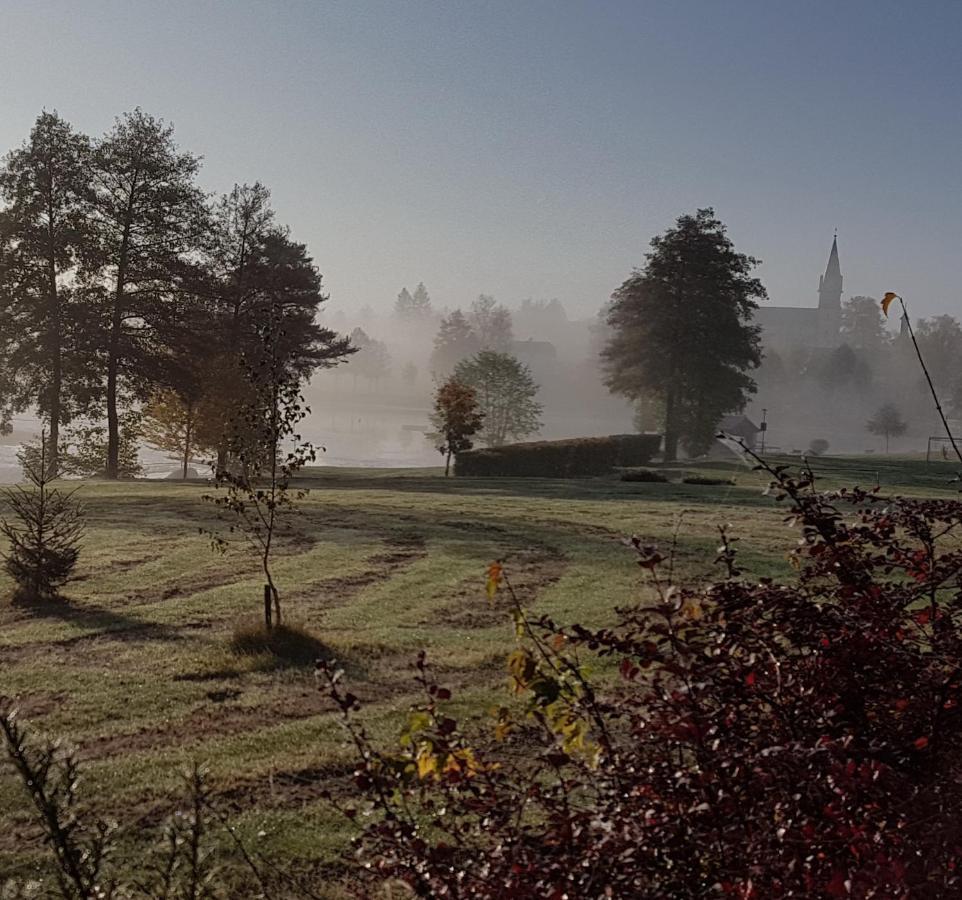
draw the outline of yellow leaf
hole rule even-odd
[[[892,292],[886,292],[881,301],[881,308],[884,315],[887,316],[890,306],[895,299],[900,299],[898,295]]]
[[[703,610],[701,604],[696,600],[690,599],[686,601],[681,610],[681,614],[682,618],[691,621],[696,621],[702,619],[703,615]]]
[[[437,773],[438,767],[438,759],[429,746],[423,745],[419,751],[417,758],[418,777],[424,779]]]

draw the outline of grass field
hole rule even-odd
[[[137,844],[173,807],[181,768],[193,759],[207,763],[216,793],[244,837],[288,866],[323,859],[337,882],[338,857],[350,834],[320,796],[323,789],[346,790],[353,756],[308,666],[285,665],[267,656],[234,656],[227,647],[236,624],[258,617],[261,577],[242,547],[217,555],[200,531],[218,523],[201,484],[143,482],[82,486],[89,525],[79,571],[62,606],[32,612],[0,601],[0,694],[15,698],[23,718],[42,733],[71,741],[84,763],[84,794],[98,811],[119,821],[129,844]],[[504,659],[514,637],[506,604],[488,605],[484,592],[485,566],[500,557],[526,605],[564,621],[601,622],[640,594],[641,574],[620,542],[628,534],[666,545],[677,530],[678,572],[689,581],[711,578],[719,524],[730,523],[740,540],[741,562],[753,574],[785,574],[785,555],[796,540],[773,501],[761,493],[767,479],[745,468],[716,462],[691,471],[735,477],[735,486],[623,483],[613,478],[573,482],[501,479],[445,479],[433,470],[313,470],[308,479],[311,490],[281,547],[276,570],[287,619],[308,627],[345,667],[373,734],[391,741],[412,698],[412,662],[424,647],[461,704],[481,715],[504,688]],[[952,495],[953,466],[868,457],[817,461],[825,487],[857,483],[907,495]],[[22,790],[5,768],[0,771],[0,876],[27,875],[45,859],[38,829],[27,814]],[[10,593],[9,582],[0,581],[0,598]]]

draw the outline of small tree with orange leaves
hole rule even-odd
[[[436,430],[435,437],[440,440],[439,450],[445,457],[445,476],[449,474],[452,456],[472,448],[473,444],[471,439],[480,429],[484,416],[479,409],[475,390],[452,377],[438,387],[435,398],[432,422]]]

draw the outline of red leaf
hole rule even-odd
[[[748,674],[745,678],[745,684],[750,687],[754,686],[756,679],[756,673],[753,671]]]
[[[835,897],[846,897],[849,893],[845,873],[837,869],[833,874],[832,878],[825,888],[826,893]]]
[[[922,750],[928,746],[929,742],[929,737],[923,736],[918,738],[914,741],[914,745],[917,749]]]

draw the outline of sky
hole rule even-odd
[[[172,123],[180,146],[204,157],[201,184],[208,191],[226,191],[236,182],[260,180],[271,188],[278,217],[311,249],[336,309],[389,308],[401,287],[424,281],[437,306],[464,306],[483,291],[512,307],[525,297],[562,300],[572,317],[591,316],[643,259],[649,240],[684,213],[712,205],[739,249],[764,261],[758,271],[775,305],[812,305],[836,227],[846,294],[904,294],[913,316],[962,312],[957,266],[962,232],[961,3],[740,0],[448,2],[136,0],[0,0],[0,150],[20,145],[41,109],[55,109],[78,129],[97,136],[135,105]]]

